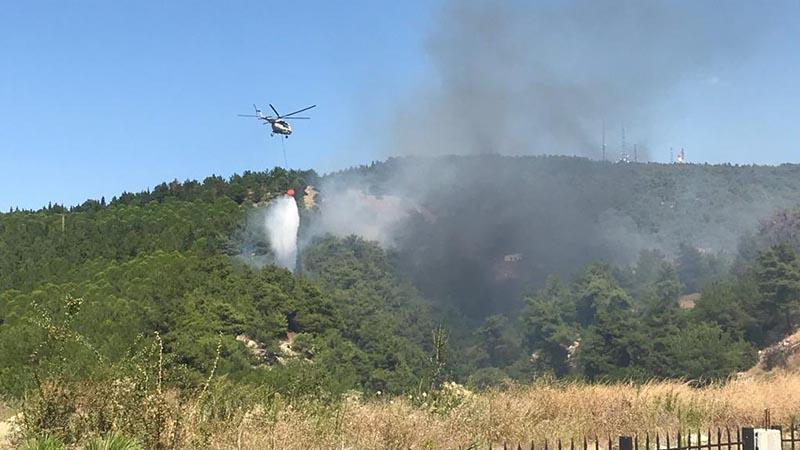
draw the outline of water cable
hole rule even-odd
[[[288,169],[288,160],[287,160],[285,144],[286,139],[284,138],[280,138],[282,145],[283,154],[284,160],[284,167],[287,171]]]

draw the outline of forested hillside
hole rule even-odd
[[[163,351],[166,384],[198,387],[211,371],[240,386],[269,387],[271,394],[324,397],[356,389],[371,393],[420,391],[453,380],[479,387],[495,385],[509,378],[525,381],[551,376],[596,380],[613,379],[685,378],[703,382],[728,376],[755,364],[756,351],[800,327],[800,214],[793,206],[800,193],[800,168],[601,163],[579,158],[479,156],[392,160],[321,177],[313,172],[273,171],[158,185],[151,191],[86,202],[69,208],[54,204],[37,211],[13,211],[0,216],[0,396],[18,399],[37,387],[55,366],[75,379],[109,380],[109,368],[135,359],[154,344]],[[301,246],[297,273],[252,261],[269,261],[269,244],[259,220],[268,201],[293,187],[299,201],[306,186],[317,185],[319,200],[301,211]],[[368,215],[350,214],[349,204],[335,200],[341,191],[356,189],[356,200],[383,208],[412,204],[379,234],[392,238],[377,243],[354,235],[371,223]],[[335,212],[349,217],[349,228],[326,229],[326,217]],[[679,302],[681,295],[696,293],[690,306]],[[391,195],[406,202],[386,202]]]
[[[207,179],[202,185],[191,182],[158,186],[152,193],[126,194],[109,202],[90,202],[69,210],[57,206],[34,212],[16,212],[0,216],[3,291],[0,306],[0,377],[5,395],[21,395],[33,386],[31,354],[46,362],[52,355],[43,346],[51,326],[78,339],[68,348],[70,373],[89,376],[106,362],[128,358],[142,336],[149,340],[157,331],[169,356],[168,367],[180,376],[181,383],[196,381],[213,364],[215,347],[221,342],[221,371],[259,384],[277,377],[287,389],[301,375],[309,387],[337,392],[354,387],[399,391],[413,387],[426,370],[425,347],[434,322],[429,318],[419,320],[422,302],[411,287],[397,280],[378,245],[354,238],[343,241],[322,240],[309,250],[308,265],[315,270],[312,277],[294,277],[287,271],[271,267],[252,269],[239,254],[246,213],[292,185],[303,186],[308,173],[286,173],[279,169],[273,173],[244,175],[219,184],[217,178]],[[279,362],[286,355],[277,345],[290,334],[294,336],[292,358]],[[262,344],[258,352],[252,352],[236,340],[239,335]],[[69,323],[70,333],[56,325]],[[303,364],[313,356],[314,366]]]

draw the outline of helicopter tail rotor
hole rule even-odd
[[[257,104],[253,104],[253,106],[257,116],[259,117],[263,117],[263,115],[261,111],[256,105]]]

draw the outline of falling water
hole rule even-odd
[[[295,269],[297,254],[297,238],[299,223],[299,215],[297,205],[295,200],[292,196],[285,195],[270,204],[266,211],[265,224],[266,231],[273,251],[275,256],[275,263],[292,271]]]

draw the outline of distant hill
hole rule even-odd
[[[142,193],[126,193],[73,206],[49,205],[41,210],[0,213],[0,396],[20,397],[32,387],[31,367],[49,368],[62,363],[77,377],[106,377],[108,363],[120,364],[148,349],[163,348],[170,384],[195,387],[214,365],[215,351],[220,353],[219,371],[238,384],[274,387],[273,394],[323,396],[350,390],[406,392],[453,378],[477,387],[494,385],[509,377],[524,381],[551,374],[591,379],[722,378],[753,365],[757,349],[772,345],[800,324],[800,257],[800,213],[792,208],[800,197],[800,166],[681,165],[601,162],[571,157],[511,157],[484,155],[430,158],[399,158],[321,176],[312,171],[276,170],[161,184]],[[270,265],[271,252],[263,221],[265,205],[292,187],[301,207],[300,258],[296,274]],[[692,309],[680,309],[679,295],[700,292]],[[314,201],[299,201],[310,184],[319,192]]]
[[[75,270],[78,262],[96,258],[124,260],[144,251],[191,249],[234,254],[243,249],[251,254],[266,252],[253,230],[243,226],[245,211],[235,206],[259,204],[292,187],[300,198],[306,185],[315,185],[320,192],[320,208],[339,211],[346,222],[341,229],[322,229],[339,235],[381,233],[398,253],[400,264],[427,295],[458,302],[471,316],[518,310],[521,289],[528,284],[539,285],[550,274],[570,275],[595,260],[627,265],[637,260],[642,250],[657,249],[670,258],[678,257],[682,245],[727,259],[735,257],[743,234],[756,233],[759,222],[778,209],[794,206],[800,198],[800,165],[756,166],[600,162],[577,157],[480,155],[472,156],[395,158],[319,177],[314,171],[249,172],[226,179],[214,176],[201,181],[167,182],[139,194],[124,193],[108,201],[92,200],[68,209],[56,204],[35,212],[0,214],[0,289],[32,286],[46,279],[58,279],[65,270]],[[368,209],[363,216],[352,212],[353,198],[336,196],[352,188],[377,196],[390,195],[411,201],[419,208],[394,220],[376,221],[388,212]],[[314,221],[313,215],[304,214],[304,231]],[[692,280],[683,280],[689,291],[698,288]],[[518,261],[504,261],[507,255],[518,255]],[[68,233],[61,233],[62,215]]]

